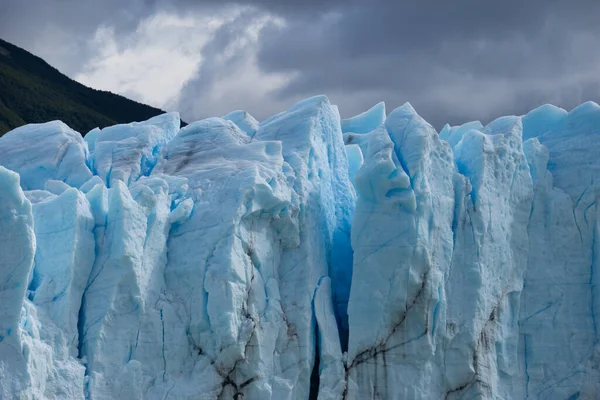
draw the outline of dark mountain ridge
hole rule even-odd
[[[136,121],[142,121],[163,113],[160,109],[145,105],[110,92],[92,89],[69,78],[40,58],[0,38],[0,136],[17,127],[30,123],[39,123],[54,120],[61,120],[83,135],[96,127],[102,128],[111,125]]]

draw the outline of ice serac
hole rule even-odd
[[[517,393],[520,383],[517,363],[519,297],[527,264],[528,245],[527,226],[533,194],[531,179],[521,140],[521,120],[516,117],[501,118],[483,128],[478,122],[457,128],[445,128],[443,137],[454,143],[446,142],[407,104],[389,114],[384,127],[368,134],[366,160],[356,176],[358,198],[353,225],[354,273],[349,307],[350,335],[347,366],[348,398],[460,398],[464,397],[505,398]]]
[[[19,175],[0,166],[0,219],[2,226],[0,233],[0,341],[0,393],[3,398],[11,398],[18,393],[22,393],[22,398],[32,398],[31,388],[34,378],[29,373],[26,360],[23,353],[27,348],[27,344],[23,342],[21,322],[21,312],[24,306],[27,290],[28,278],[32,268],[35,249],[35,236],[33,230],[33,219],[30,202],[23,193],[19,185]]]
[[[163,334],[164,386],[174,398],[196,398],[204,394],[212,398],[230,398],[240,394],[258,398],[269,398],[279,382],[274,379],[276,354],[274,349],[284,325],[279,300],[277,265],[281,248],[295,243],[294,228],[286,209],[290,201],[290,191],[287,187],[280,142],[252,142],[234,123],[218,118],[213,118],[187,125],[168,145],[151,176],[171,176],[170,184],[185,189],[175,189],[171,215],[189,216],[172,225],[168,242],[168,258],[164,273],[165,285],[165,300],[161,312]],[[166,390],[155,394],[163,397]],[[182,211],[192,207],[191,213]],[[261,343],[269,343],[264,349]]]
[[[599,192],[600,106],[588,102],[569,112],[547,104],[525,115],[498,118],[485,126],[477,121],[436,131],[408,103],[386,115],[383,102],[353,118],[341,120],[337,108],[321,95],[301,102],[259,123],[243,110],[195,122],[181,129],[178,113],[168,113],[143,122],[92,130],[84,138],[59,121],[25,126],[0,137],[0,398],[39,399],[382,399],[539,399],[593,399],[600,391]]]
[[[354,144],[350,144],[345,147],[348,160],[349,167],[348,171],[349,179],[354,183],[356,175],[362,166],[364,162],[364,157],[361,149],[359,145]]]
[[[73,187],[57,196],[51,196],[33,204],[33,211],[36,241],[36,248],[34,268],[30,277],[28,297],[35,306],[46,314],[57,326],[62,328],[69,355],[76,358],[78,354],[78,335],[77,326],[82,297],[95,257],[94,221],[90,205],[85,196]]]
[[[319,378],[318,399],[338,399],[342,397],[346,387],[344,363],[341,345],[338,334],[338,329],[333,306],[331,288],[331,281],[329,277],[321,278],[315,291],[313,302],[314,312],[317,324],[317,343],[316,350],[319,361],[314,371],[318,373]]]
[[[590,262],[583,259],[581,239],[573,213],[573,200],[563,191],[554,187],[552,175],[547,169],[549,151],[535,137],[523,143],[534,184],[534,200],[528,230],[530,243],[528,265],[524,278],[524,284],[519,315],[520,347],[520,364],[524,374],[522,397],[568,398],[574,394],[572,388],[580,386],[586,365],[583,361],[592,352],[594,343],[593,322],[590,313],[583,311],[589,308],[591,303],[590,276],[585,267]],[[557,259],[563,260],[559,266],[554,263]],[[570,338],[577,338],[573,343]]]
[[[110,397],[111,387],[118,386],[121,392],[135,399],[135,392],[126,385],[135,382],[135,365],[123,363],[124,348],[129,348],[135,339],[141,306],[139,287],[136,274],[141,267],[141,249],[146,228],[139,209],[131,197],[128,189],[119,181],[114,188],[108,189],[97,185],[87,196],[94,207],[103,206],[102,210],[94,209],[96,214],[104,214],[96,224],[96,255],[92,269],[85,286],[78,325],[80,334],[79,356],[86,359],[86,374],[89,378],[85,394],[91,398],[99,398]],[[104,196],[101,202],[93,196]]]
[[[364,163],[356,178],[358,197],[352,232],[352,241],[354,252],[354,269],[349,307],[350,338],[347,363],[348,389],[345,397],[353,399],[374,398],[432,398],[443,391],[443,383],[437,348],[441,345],[444,329],[444,274],[452,256],[452,218],[454,206],[453,175],[454,165],[450,147],[438,137],[437,132],[419,116],[408,103],[389,114],[384,126],[370,133]]]
[[[583,104],[568,113],[555,107],[545,106],[532,111],[524,117],[525,136],[532,137],[525,144],[529,163],[535,166],[535,199],[529,226],[530,254],[521,307],[521,361],[525,374],[524,393],[530,397],[561,398],[579,395],[583,398],[594,398],[600,390],[598,375],[599,364],[598,353],[598,266],[597,230],[598,226],[597,205],[599,172],[597,136],[600,132],[600,107],[592,102]]]
[[[333,305],[343,347],[348,337],[347,306],[352,276],[352,252],[350,240],[350,227],[354,206],[354,191],[348,177],[348,165],[340,125],[339,113],[325,96],[317,96],[298,103],[287,112],[264,122],[254,137],[258,140],[281,140],[283,157],[289,167],[294,178],[290,183],[292,191],[291,203],[288,209],[294,216],[298,232],[297,243],[294,247],[282,253],[279,268],[279,288],[281,295],[281,305],[285,315],[289,344],[280,352],[286,364],[295,364],[297,387],[292,393],[291,398],[308,398],[309,381],[315,358],[315,320],[312,309],[314,291],[322,277],[331,276]],[[279,392],[275,398],[288,398],[289,394]],[[319,392],[330,390],[321,385]]]
[[[537,137],[549,131],[558,129],[564,122],[568,113],[564,110],[558,107],[548,104],[546,104],[531,111],[522,118],[523,130],[523,139],[524,141],[530,138]]]
[[[459,126],[451,127],[448,125],[445,126],[439,134],[440,138],[447,142],[454,148],[462,139],[462,138],[468,131],[473,130],[479,131],[483,129],[483,125],[478,121],[472,121]]]
[[[237,110],[229,113],[224,116],[223,115],[223,119],[231,121],[235,124],[244,132],[250,137],[254,135],[258,129],[259,123],[254,117],[247,112],[242,110]]]
[[[384,102],[380,102],[367,111],[351,118],[345,119],[341,121],[341,128],[343,133],[353,133],[362,134],[371,132],[384,123],[386,119],[386,111]]]
[[[456,201],[454,227],[454,250],[447,283],[448,305],[446,326],[448,343],[444,361],[446,373],[446,397],[458,399],[462,396],[505,397],[514,392],[515,378],[519,376],[516,364],[518,336],[518,313],[520,293],[523,285],[523,274],[527,265],[528,245],[527,226],[533,196],[532,183],[527,162],[522,147],[522,124],[518,117],[503,117],[492,122],[480,131],[468,130],[453,150],[460,178],[455,181]]]
[[[93,235],[90,239],[89,213],[83,202],[79,208],[74,203],[80,195],[74,188],[63,196],[55,196],[50,193],[31,196],[21,190],[17,174],[0,167],[0,185],[2,233],[2,259],[0,271],[4,274],[0,291],[2,322],[0,329],[0,376],[0,397],[30,399],[83,398],[84,367],[77,358],[77,315],[83,287],[82,278],[86,279],[86,257],[93,256]],[[30,197],[39,199],[40,203],[31,205]],[[81,271],[73,268],[77,262],[81,262]],[[46,213],[49,218],[39,219],[40,215]],[[74,259],[73,254],[80,256]]]
[[[0,138],[0,165],[18,173],[23,190],[44,189],[44,184],[49,180],[57,180],[65,182],[71,186],[78,187],[92,177],[92,173],[88,167],[87,162],[88,151],[84,141],[80,134],[76,132],[60,121],[54,121],[46,123],[25,125],[9,132]]]
[[[172,112],[154,117],[145,122],[111,126],[100,130],[92,131],[86,140],[91,151],[91,164],[96,174],[102,178],[108,186],[114,186],[117,181],[121,181],[128,185],[143,176],[148,176],[154,167],[163,148],[176,134],[180,127],[179,113]]]
[[[30,277],[28,289],[28,299],[31,303],[26,310],[27,320],[24,324],[32,343],[32,359],[45,359],[44,363],[31,363],[39,368],[37,375],[45,378],[44,398],[61,398],[66,391],[68,398],[83,398],[85,368],[78,356],[79,339],[78,322],[83,292],[95,258],[94,221],[90,204],[81,192],[58,181],[46,181],[46,188],[55,188],[58,195],[51,194],[44,198],[38,197],[34,200],[29,191],[25,194],[32,199],[36,244],[34,267]],[[72,385],[64,385],[72,381]],[[44,386],[42,380],[39,385]]]

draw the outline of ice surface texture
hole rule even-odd
[[[316,96],[260,123],[244,110],[196,122],[181,129],[178,113],[168,113],[143,122],[92,130],[83,138],[61,122],[24,126],[0,137],[0,399],[343,399],[593,399],[600,393],[600,272],[598,265],[600,222],[600,106],[588,102],[569,112],[547,104],[523,116],[502,117],[487,125],[471,122],[437,132],[408,103],[388,114],[383,103],[345,121],[325,96]]]

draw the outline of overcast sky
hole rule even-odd
[[[538,105],[550,102],[569,109],[586,100],[600,101],[600,2],[596,0],[397,0],[238,0],[0,0],[0,37],[35,53],[69,76],[91,87],[110,90],[163,109],[180,111],[186,121],[223,114],[234,109],[245,109],[260,119],[285,109],[299,99],[325,93],[347,118],[383,100],[390,110],[408,101],[438,129],[446,122],[454,124],[477,119],[485,122],[504,114],[521,114]]]

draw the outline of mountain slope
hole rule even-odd
[[[38,57],[20,48],[0,39],[0,136],[12,129],[25,124],[61,120],[84,135],[90,130],[96,127],[104,127],[115,124],[146,120],[165,111],[142,104],[112,93],[89,88],[67,77]]]

